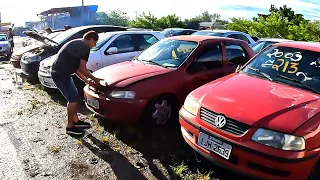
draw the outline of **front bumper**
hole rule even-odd
[[[89,86],[85,86],[84,89],[84,96],[86,105],[88,109],[102,117],[108,119],[121,122],[128,123],[135,123],[139,121],[141,119],[143,111],[146,106],[148,101],[145,99],[116,99],[110,98],[105,95],[101,94],[99,95],[87,87]],[[98,101],[99,103],[99,109],[96,109],[92,106],[88,105],[87,100],[88,98],[92,98]]]
[[[234,142],[229,140],[224,137],[213,132],[197,124],[194,116],[190,114],[182,108],[180,112],[179,122],[180,120],[182,134],[186,142],[197,152],[213,163],[224,168],[240,174],[266,179],[271,179],[275,180],[279,179],[284,180],[290,180],[307,179],[318,159],[316,154],[298,158],[292,159],[285,158],[275,154],[271,151],[267,153],[258,150],[252,147],[247,147],[242,145],[241,142]],[[200,132],[204,133],[232,146],[231,154],[229,160],[227,160],[216,154],[202,147],[197,144]]]
[[[41,72],[43,71],[38,71],[38,78],[41,84],[46,87],[49,88],[54,89],[58,89],[55,84],[51,76],[52,75],[50,75],[47,73]]]
[[[24,74],[28,76],[37,76],[39,69],[40,61],[34,61],[30,62],[23,60],[21,60],[20,63],[21,69],[23,73]]]

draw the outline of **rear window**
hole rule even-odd
[[[6,35],[1,34],[0,37],[0,41],[7,41],[7,39]]]

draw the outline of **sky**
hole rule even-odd
[[[84,5],[99,5],[98,11],[108,12],[113,9],[119,9],[124,12],[126,12],[133,20],[138,13],[138,15],[144,12],[150,12],[158,17],[170,14],[175,14],[181,17],[181,19],[190,18],[206,10],[212,13],[216,13],[220,14],[222,18],[227,20],[232,17],[239,17],[250,18],[254,17],[259,13],[268,13],[268,10],[271,4],[274,4],[277,8],[285,4],[293,9],[297,13],[303,14],[305,18],[312,20],[320,20],[320,0],[197,0],[193,1],[189,0],[160,0],[162,1],[150,0],[84,0]],[[0,4],[0,9],[2,22],[11,22],[16,24],[16,26],[24,25],[24,21],[39,21],[37,14],[48,9],[58,7],[81,6],[81,0],[12,0],[6,1],[2,0]]]

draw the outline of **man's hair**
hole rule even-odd
[[[93,40],[98,41],[99,37],[97,33],[96,32],[92,30],[93,31],[90,31],[86,33],[83,35],[83,39],[90,40],[91,39],[95,39]]]

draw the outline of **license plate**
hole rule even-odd
[[[99,109],[99,101],[93,98],[89,97],[87,97],[87,104],[95,108],[95,109]]]
[[[206,149],[219,155],[228,160],[230,156],[232,148],[232,146],[217,139],[206,134],[200,132],[200,134],[198,140],[198,145]]]

